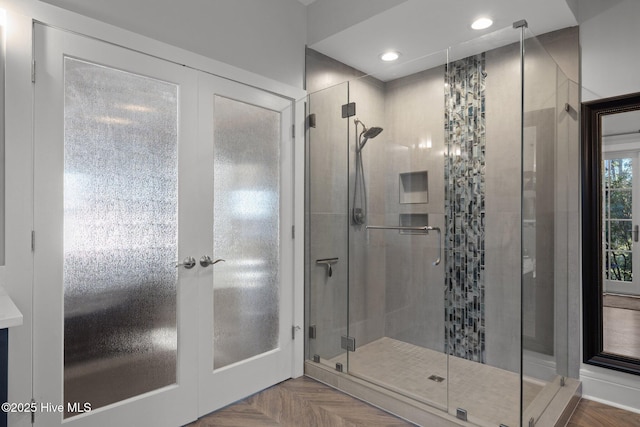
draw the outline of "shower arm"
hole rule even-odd
[[[388,230],[409,231],[418,231],[422,232],[426,235],[429,231],[433,230],[437,232],[438,236],[438,256],[436,260],[431,264],[435,265],[439,265],[441,261],[442,249],[442,244],[441,231],[439,227],[425,226],[410,227],[408,226],[366,226],[366,229]]]

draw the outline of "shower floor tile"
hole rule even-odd
[[[356,349],[356,351],[349,354],[349,374],[374,383],[389,390],[430,405],[454,414],[458,407],[466,410],[470,421],[480,425],[498,425],[502,423],[508,426],[519,425],[519,404],[520,390],[518,374],[482,364],[455,357],[447,358],[446,354],[387,337],[383,337]],[[524,382],[525,408],[543,388],[540,384]],[[332,363],[341,362],[346,369],[347,355],[343,354],[331,360]],[[440,382],[427,379],[432,375],[446,379]]]

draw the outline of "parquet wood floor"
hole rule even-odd
[[[362,426],[373,427],[397,427],[414,426],[412,424],[307,377],[302,377],[281,383],[234,404],[208,415],[186,427],[226,427],[281,426],[348,427]],[[633,413],[592,401],[582,399],[566,427],[640,427],[640,414]]]
[[[414,426],[407,422],[370,405],[307,377],[301,377],[281,383],[234,404],[208,415],[189,425],[188,427],[218,427],[289,426],[340,427],[371,426],[397,427]]]
[[[627,411],[613,407],[597,402],[585,399],[582,399],[568,423],[566,427],[636,427],[640,426],[640,414]]]

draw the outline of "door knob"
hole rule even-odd
[[[182,266],[187,269],[191,269],[192,268],[196,265],[196,261],[194,257],[189,256],[184,259],[182,263],[179,263],[175,264],[176,269],[177,268],[181,266]]]
[[[203,255],[200,260],[200,264],[202,267],[206,267],[210,265],[213,265],[219,262],[225,262],[225,260],[224,259],[220,259],[212,260],[210,256],[206,255]]]

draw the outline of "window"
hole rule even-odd
[[[604,275],[605,281],[612,281],[633,282],[633,238],[632,211],[633,189],[633,157],[622,157],[605,160],[604,165],[603,190],[603,221],[604,233],[603,237]]]

